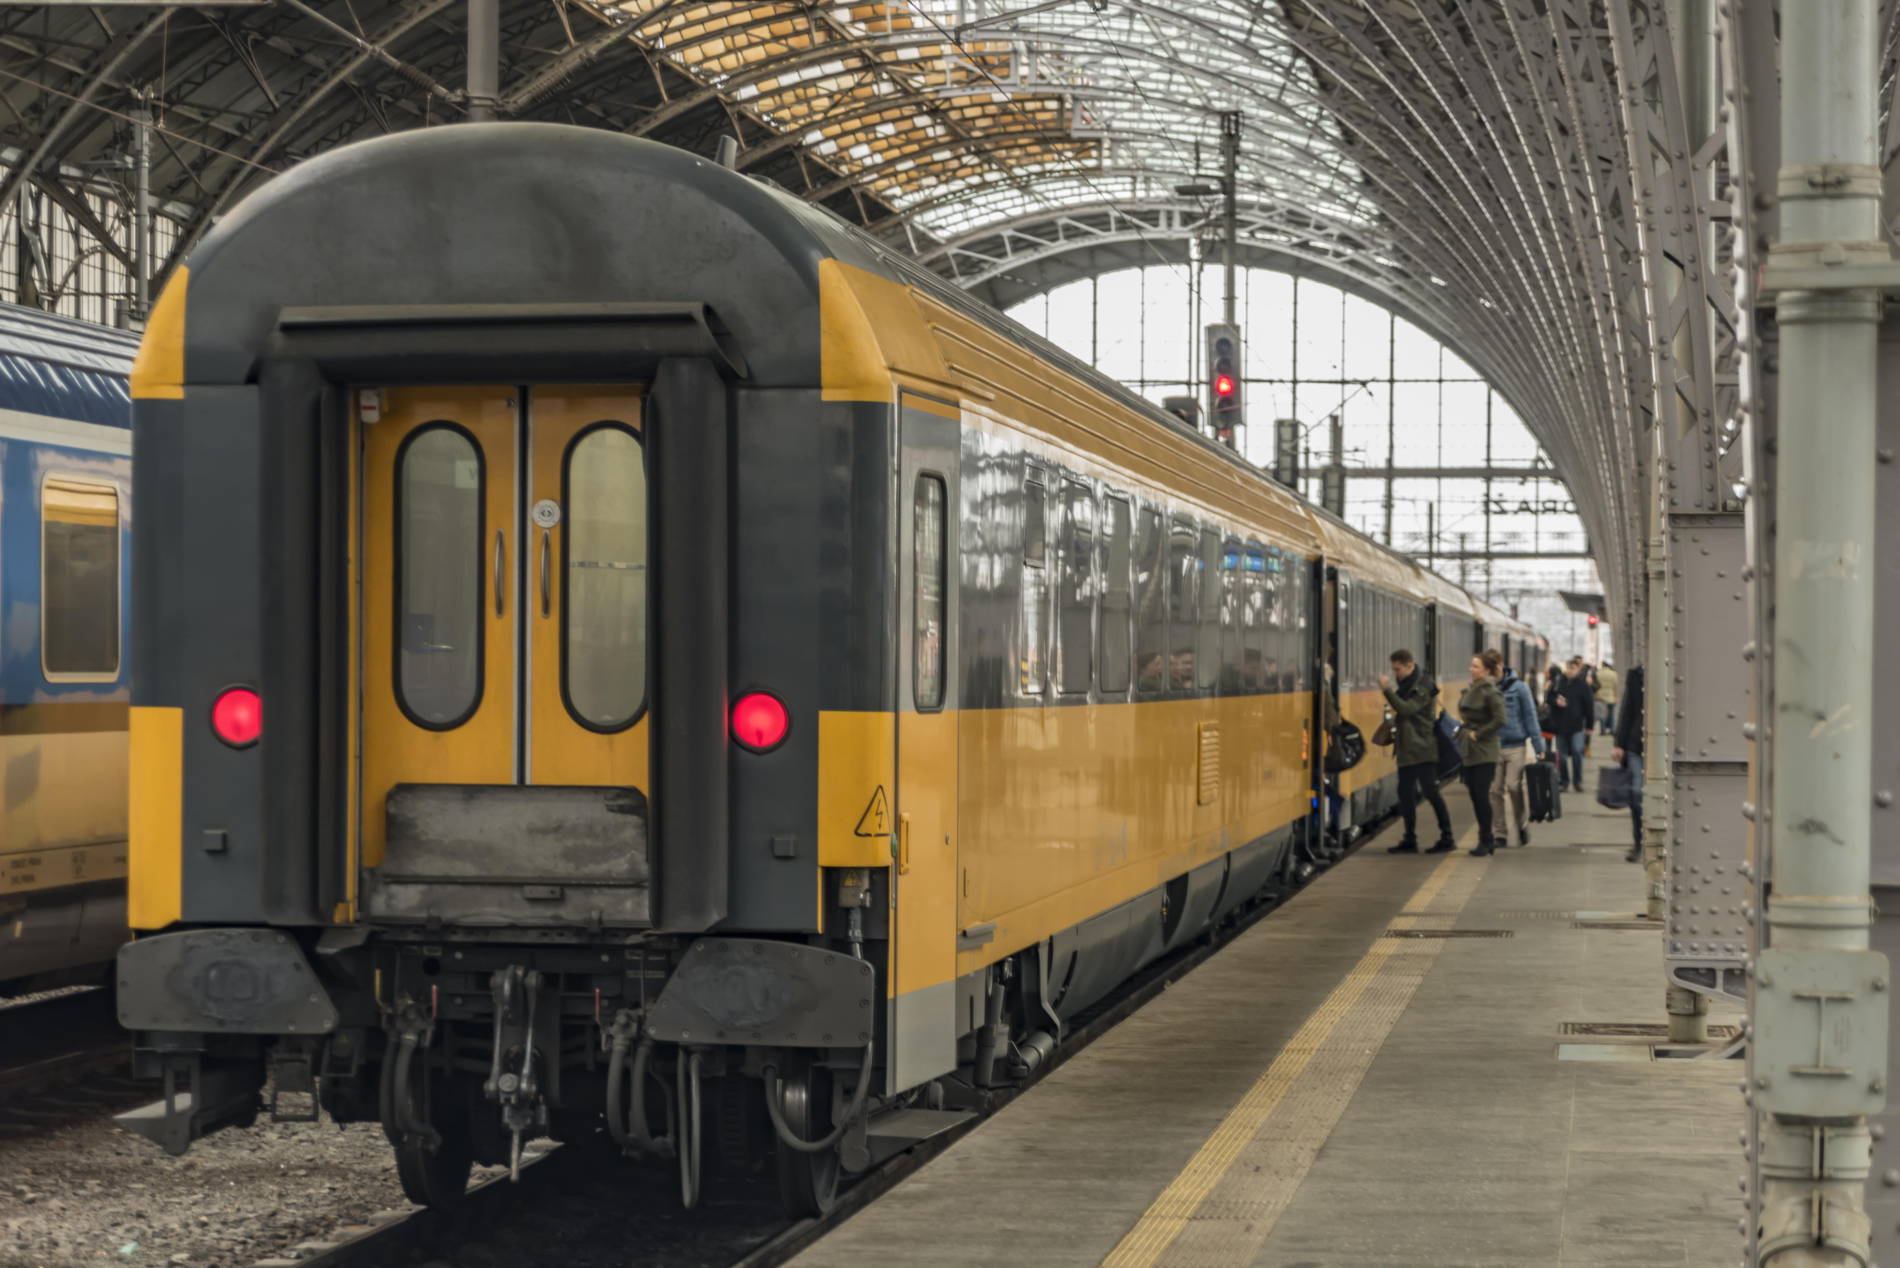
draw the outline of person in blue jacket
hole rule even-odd
[[[1498,737],[1500,752],[1497,775],[1491,786],[1492,823],[1497,834],[1493,846],[1502,847],[1508,844],[1510,822],[1506,817],[1507,803],[1515,815],[1517,845],[1528,845],[1529,828],[1524,781],[1528,759],[1525,749],[1527,742],[1534,745],[1537,759],[1541,759],[1546,749],[1531,689],[1495,650],[1484,653],[1485,665],[1498,664],[1501,668],[1499,686],[1504,698],[1506,718]]]

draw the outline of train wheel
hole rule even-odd
[[[395,1144],[398,1175],[405,1196],[412,1202],[433,1208],[445,1208],[457,1204],[465,1194],[472,1169],[472,1154],[466,1132],[450,1126],[433,1149],[414,1135],[406,1135]]]
[[[417,1131],[390,1131],[386,1120],[385,1129],[394,1147],[400,1184],[408,1200],[432,1208],[447,1208],[460,1202],[466,1191],[473,1164],[473,1149],[468,1116],[472,1107],[460,1081],[435,1079],[423,1074],[414,1077],[426,1082],[419,1102],[410,1111],[433,1128],[434,1141]]]
[[[776,1145],[777,1176],[781,1200],[788,1214],[796,1218],[822,1215],[829,1210],[836,1197],[840,1173],[840,1157],[836,1147],[814,1153],[794,1150],[777,1140]],[[788,1058],[779,1074],[782,1081],[781,1102],[785,1126],[800,1139],[819,1140],[832,1130],[833,1081],[830,1070],[815,1063],[808,1054],[799,1053]]]

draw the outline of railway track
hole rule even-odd
[[[1049,1062],[1019,1087],[996,1090],[981,1114],[882,1163],[841,1191],[832,1210],[822,1217],[790,1222],[780,1211],[768,1184],[710,1180],[698,1210],[681,1211],[671,1163],[647,1172],[622,1164],[607,1146],[571,1145],[536,1154],[515,1185],[502,1172],[477,1182],[457,1211],[391,1211],[257,1261],[253,1268],[496,1268],[560,1263],[565,1268],[777,1268],[897,1185],[1136,1010],[1184,977],[1327,870],[1322,868],[1215,936],[1156,963],[1074,1027]]]
[[[15,1001],[0,1007],[0,1140],[34,1133],[129,1107],[151,1096],[151,1085],[130,1075],[130,1043],[117,1024],[110,990],[89,989]]]

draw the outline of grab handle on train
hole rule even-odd
[[[497,529],[495,534],[494,561],[493,567],[494,577],[495,614],[498,619],[504,615],[505,585],[505,569],[504,536],[503,530]]]
[[[540,561],[540,596],[541,616],[546,620],[551,614],[551,530],[544,529],[541,542]]]
[[[899,817],[898,832],[898,871],[900,875],[909,873],[910,867],[911,819],[907,813],[901,813]]]

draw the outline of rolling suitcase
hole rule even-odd
[[[1557,785],[1555,763],[1541,759],[1529,764],[1525,770],[1525,785],[1531,822],[1552,821],[1561,817],[1561,795]]]

